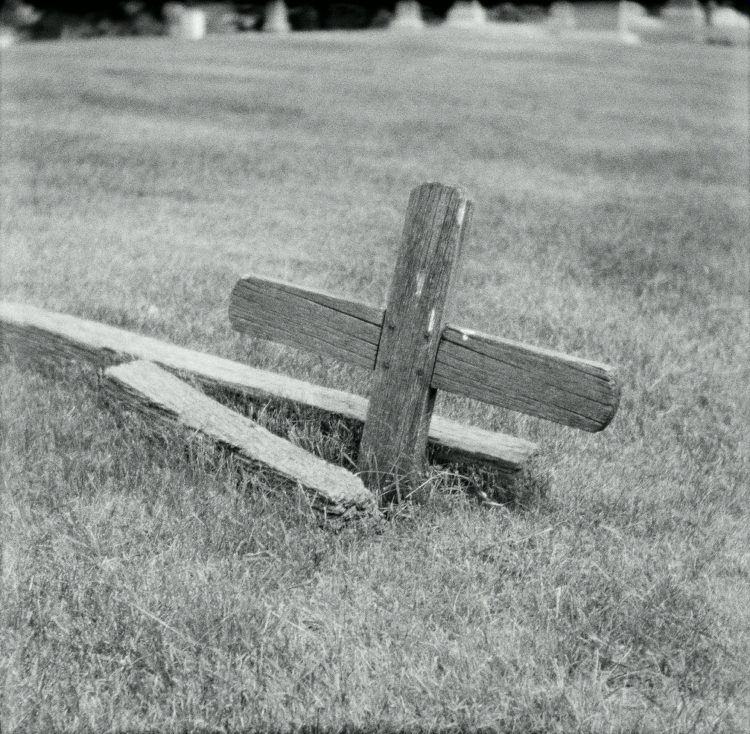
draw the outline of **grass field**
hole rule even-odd
[[[455,323],[614,364],[624,385],[620,412],[605,433],[587,434],[456,398],[440,399],[438,413],[537,441],[543,453],[532,475],[514,489],[485,486],[504,506],[485,506],[461,490],[459,479],[436,468],[418,497],[381,526],[322,526],[300,493],[180,435],[153,436],[144,422],[107,409],[93,376],[75,367],[33,370],[7,353],[1,364],[2,579],[0,635],[3,731],[287,731],[304,725],[326,729],[536,732],[750,732],[750,576],[748,399],[748,89],[746,50],[686,45],[622,47],[450,36],[437,31],[421,38],[371,34],[220,38],[193,45],[157,39],[23,44],[2,53],[2,296],[118,325],[334,387],[367,393],[367,373],[231,332],[225,309],[236,277],[253,271],[382,305],[391,274],[410,188],[428,179],[461,184],[473,195],[477,212],[458,282]],[[324,456],[346,462],[346,427],[324,436],[317,426],[257,407],[261,418]]]

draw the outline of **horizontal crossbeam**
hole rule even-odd
[[[88,363],[100,369],[131,359],[148,360],[178,373],[190,374],[205,386],[225,388],[255,400],[276,400],[314,408],[362,425],[366,418],[368,402],[364,397],[299,380],[104,324],[23,304],[0,302],[0,344],[34,359],[75,360]],[[499,474],[511,477],[523,469],[537,450],[536,445],[522,439],[469,426],[433,415],[429,431],[429,444],[434,460],[439,463],[468,463],[488,465]]]
[[[603,364],[449,325],[443,332],[432,379],[433,387],[566,425],[594,432],[604,429],[613,418],[619,403],[620,387],[611,368]],[[385,310],[340,298],[317,290],[301,288],[278,280],[248,276],[238,281],[232,292],[229,309],[230,320],[236,330],[370,369],[374,367]]]
[[[303,349],[367,369],[374,368],[381,331],[384,310],[357,302],[345,300],[317,290],[301,288],[278,280],[248,276],[237,283],[231,295],[229,311],[230,321],[235,329],[265,339]]]

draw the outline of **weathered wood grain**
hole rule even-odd
[[[343,468],[329,463],[271,433],[253,421],[222,405],[155,364],[138,360],[105,369],[103,387],[117,402],[146,416],[149,421],[176,423],[201,433],[211,439],[238,452],[241,457],[269,468],[275,473],[299,483],[311,496],[315,505],[334,514],[341,514],[351,509],[377,513],[377,504],[374,496],[363,484],[360,478]]]
[[[99,369],[127,360],[136,359],[152,361],[172,371],[191,375],[205,386],[225,388],[254,400],[278,400],[314,408],[333,416],[340,416],[360,425],[365,421],[368,402],[364,397],[310,383],[148,337],[120,328],[23,304],[0,302],[0,342],[33,360],[47,359],[57,362],[73,360],[87,363]],[[434,415],[430,428],[430,445],[436,461],[487,464],[509,476],[519,472],[536,451],[536,446],[526,441],[498,433],[470,428]],[[477,453],[471,458],[472,441],[476,441]]]
[[[530,460],[538,451],[537,445],[522,439],[460,423],[433,414],[429,432],[429,447],[436,463],[483,464],[489,465],[498,474],[511,478],[519,472],[519,468],[527,466]]]
[[[587,431],[599,431],[606,427],[615,415],[620,400],[620,387],[611,368],[602,364],[468,330],[449,327],[444,330],[432,379],[434,387]]]
[[[370,402],[360,447],[359,466],[367,486],[378,489],[384,502],[393,498],[402,478],[412,485],[423,469],[435,394],[431,379],[442,331],[451,282],[471,220],[472,204],[459,189],[431,182],[415,188],[411,193],[401,245],[389,294],[371,386]]]
[[[432,378],[432,387],[587,431],[599,431],[607,426],[616,413],[620,397],[620,385],[612,368],[604,364],[450,325],[443,329]],[[237,330],[297,347],[373,370],[377,351],[376,340],[385,310],[280,283],[258,278],[248,278],[239,282],[233,291],[230,308],[232,322]],[[308,315],[301,309],[292,313],[291,298],[298,304],[309,303],[324,296],[335,304],[336,334],[330,338],[324,311]],[[248,298],[245,294],[248,282],[252,282],[252,292],[263,291],[263,298]]]
[[[304,349],[368,369],[373,368],[380,338],[383,311],[367,305],[338,298],[320,291],[299,288],[277,280],[247,276],[237,282],[231,294],[229,310],[230,321],[235,329],[262,338]]]
[[[367,402],[364,398],[274,373],[142,335],[120,328],[23,304],[0,303],[0,339],[32,359],[47,358],[57,362],[66,360],[83,361],[100,369],[126,360],[139,359],[155,362],[171,370],[192,375],[205,385],[230,389],[254,399],[277,399],[298,403],[341,416],[364,419]]]

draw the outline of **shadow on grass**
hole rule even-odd
[[[312,408],[272,399],[262,403],[248,401],[246,397],[230,390],[204,387],[204,391],[217,401],[252,419],[264,428],[323,459],[353,471],[357,471],[359,446],[362,434],[362,425],[355,421]],[[435,500],[437,496],[459,492],[476,498],[480,503],[490,506],[500,505],[513,509],[525,509],[537,504],[549,494],[550,476],[539,459],[534,459],[514,480],[484,464],[459,463],[447,465],[432,462],[432,452],[428,450],[428,468],[421,484],[405,493],[397,489],[394,494],[410,502],[422,504]],[[396,510],[385,513],[397,516]]]

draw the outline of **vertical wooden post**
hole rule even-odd
[[[368,412],[360,446],[359,467],[366,485],[380,493],[381,501],[399,500],[402,486],[413,485],[423,470],[428,432],[435,396],[431,381],[444,321],[444,314],[451,283],[470,224],[473,205],[461,190],[436,183],[427,183],[416,188],[411,192],[401,246],[388,298],[372,381]]]

